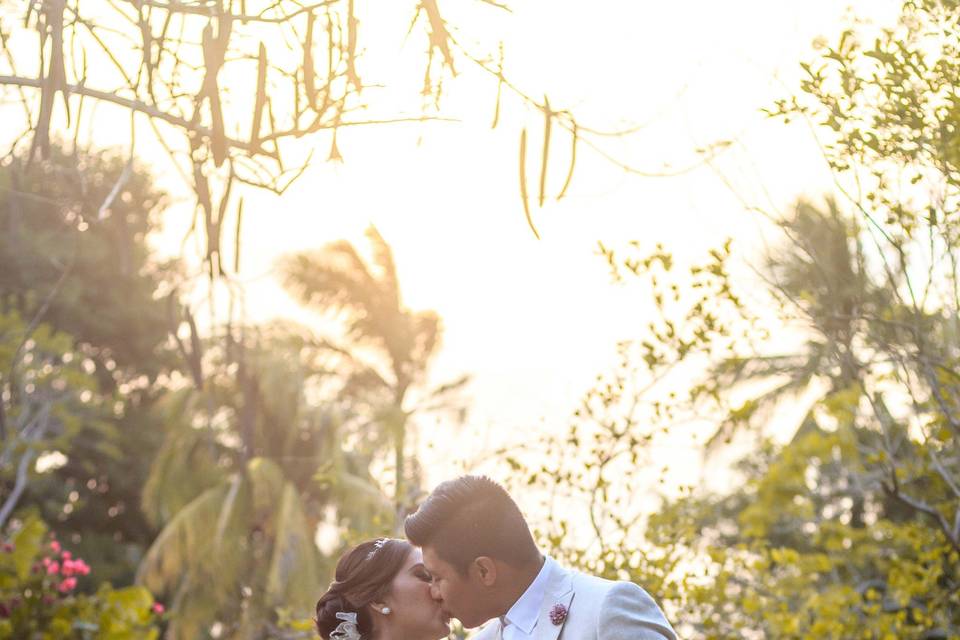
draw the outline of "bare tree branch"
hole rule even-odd
[[[31,431],[23,435],[19,440],[28,446],[22,454],[18,464],[13,488],[0,509],[0,530],[2,530],[7,520],[18,503],[26,487],[30,465],[36,455],[36,451],[29,445],[40,440],[45,436],[50,424],[50,405],[46,404],[41,410],[37,422],[38,427],[35,432]],[[11,442],[6,446],[10,451],[15,443]]]

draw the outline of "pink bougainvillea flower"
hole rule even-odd
[[[60,567],[58,562],[54,561],[47,563],[46,564],[47,575],[55,575],[59,573]]]
[[[50,546],[51,550],[55,553],[59,553],[61,551],[61,547],[58,541],[55,540],[51,541]]]
[[[165,606],[158,602],[153,604],[152,608],[152,612],[158,615],[162,615],[165,611]]]
[[[61,555],[62,559],[65,560],[69,560],[73,557],[72,556],[71,552],[67,551],[63,551]]]
[[[90,572],[90,567],[80,558],[74,559],[67,557],[67,552],[65,552],[61,568],[61,574],[66,577],[77,575],[88,575]]]
[[[63,580],[58,587],[58,589],[61,593],[65,593],[75,588],[77,584],[77,580],[73,577],[70,577]]]

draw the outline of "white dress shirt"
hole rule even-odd
[[[554,563],[550,557],[545,556],[543,566],[536,577],[523,594],[514,604],[503,618],[503,640],[530,640],[533,636],[533,632],[537,624],[540,612],[546,593]]]

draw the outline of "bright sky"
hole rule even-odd
[[[467,428],[454,440],[443,427],[426,429],[423,441],[438,443],[426,460],[432,483],[454,472],[452,461],[529,435],[531,429],[563,427],[586,388],[614,362],[616,341],[637,337],[650,309],[637,288],[611,286],[603,261],[595,254],[598,240],[615,247],[635,238],[648,246],[661,241],[683,261],[700,259],[704,250],[732,235],[743,256],[759,248],[761,227],[756,215],[745,212],[737,194],[755,204],[783,207],[800,194],[820,194],[829,188],[829,176],[808,129],[765,120],[759,110],[795,86],[799,61],[810,58],[817,36],[835,41],[848,10],[836,2],[776,3],[759,1],[666,3],[534,0],[515,3],[514,14],[470,11],[470,35],[505,39],[508,73],[532,95],[548,94],[554,107],[571,108],[584,122],[607,129],[630,123],[649,123],[641,133],[610,145],[609,151],[635,165],[657,171],[666,162],[683,167],[695,160],[694,147],[725,138],[741,142],[715,165],[669,179],[630,177],[583,149],[568,198],[532,211],[543,240],[535,240],[524,222],[517,181],[517,145],[520,127],[529,126],[532,148],[538,149],[541,117],[511,101],[505,104],[499,129],[490,131],[495,86],[464,63],[459,81],[450,84],[445,111],[463,122],[352,130],[340,138],[345,165],[317,164],[281,200],[265,195],[247,201],[244,263],[254,310],[265,317],[295,313],[270,276],[275,258],[287,251],[314,248],[343,236],[363,247],[362,229],[372,222],[393,247],[406,303],[413,309],[435,309],[444,320],[444,343],[432,373],[437,383],[470,372],[472,408]],[[404,43],[396,29],[410,14],[410,2],[377,6],[378,22],[360,26],[384,30],[366,58],[366,81],[391,80],[409,72],[418,83],[423,42],[414,35]],[[684,441],[664,444],[679,483],[697,478],[699,457]],[[854,13],[888,22],[896,15],[897,2],[870,0],[855,5]],[[561,159],[550,179],[556,190],[566,170]],[[182,230],[171,220],[171,234],[178,239]],[[538,170],[532,162],[527,174],[534,181]],[[325,156],[327,140],[321,141],[316,152]],[[554,149],[568,143],[558,135]]]
[[[829,188],[829,175],[808,129],[765,120],[759,110],[795,87],[799,62],[812,56],[815,37],[834,41],[843,27],[848,5],[830,0],[789,3],[754,0],[663,2],[517,0],[510,15],[467,0],[439,2],[451,24],[468,26],[459,36],[489,49],[504,40],[507,74],[532,96],[548,95],[554,108],[571,109],[583,123],[606,129],[643,122],[648,126],[626,140],[610,140],[609,152],[636,166],[658,171],[667,163],[679,168],[697,160],[693,148],[723,139],[739,140],[717,163],[674,178],[632,178],[581,146],[578,167],[567,199],[531,209],[543,239],[535,241],[524,220],[518,192],[517,157],[520,128],[528,127],[534,159],[539,154],[541,116],[512,100],[505,101],[498,130],[490,130],[496,85],[463,61],[458,79],[448,82],[444,114],[461,122],[354,129],[340,133],[345,164],[315,164],[281,199],[266,193],[245,193],[244,270],[253,321],[282,316],[305,318],[271,278],[277,256],[344,238],[364,247],[363,229],[372,222],[393,247],[405,300],[412,309],[435,309],[444,320],[444,340],[432,374],[436,383],[471,373],[469,423],[456,440],[433,428],[424,431],[424,443],[439,443],[426,454],[431,484],[453,472],[455,459],[468,458],[482,445],[495,446],[529,434],[530,429],[563,427],[586,388],[614,362],[616,341],[638,337],[650,307],[637,288],[611,286],[603,260],[596,255],[597,241],[616,248],[635,238],[648,247],[662,241],[682,262],[700,259],[704,250],[733,236],[743,257],[760,247],[761,227],[756,215],[745,212],[740,200],[782,208],[800,194],[818,195]],[[360,31],[367,43],[360,72],[368,83],[410,81],[400,91],[383,94],[401,110],[416,112],[425,40],[421,29],[404,40],[414,1],[377,3],[361,20]],[[675,461],[677,482],[697,478],[696,452],[679,442],[666,444],[665,460]],[[171,209],[158,247],[176,253],[188,223],[188,206]],[[852,3],[854,14],[889,24],[900,3],[890,0],[862,0]],[[552,143],[561,151],[549,180],[555,192],[563,181],[566,138],[559,133]],[[174,177],[167,160],[157,157],[155,171]],[[318,158],[325,158],[329,140],[315,139]],[[97,132],[101,139],[123,139],[123,130]],[[539,168],[531,161],[527,176],[534,185]]]

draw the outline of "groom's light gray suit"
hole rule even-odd
[[[649,594],[635,584],[628,582],[617,582],[606,580],[563,568],[548,558],[549,572],[545,593],[531,637],[536,640],[676,640],[676,635],[660,609]],[[499,619],[495,619],[483,627],[473,640],[500,640],[503,636],[503,622]],[[557,605],[562,605],[567,611],[566,618],[559,624],[552,623],[550,612]]]

